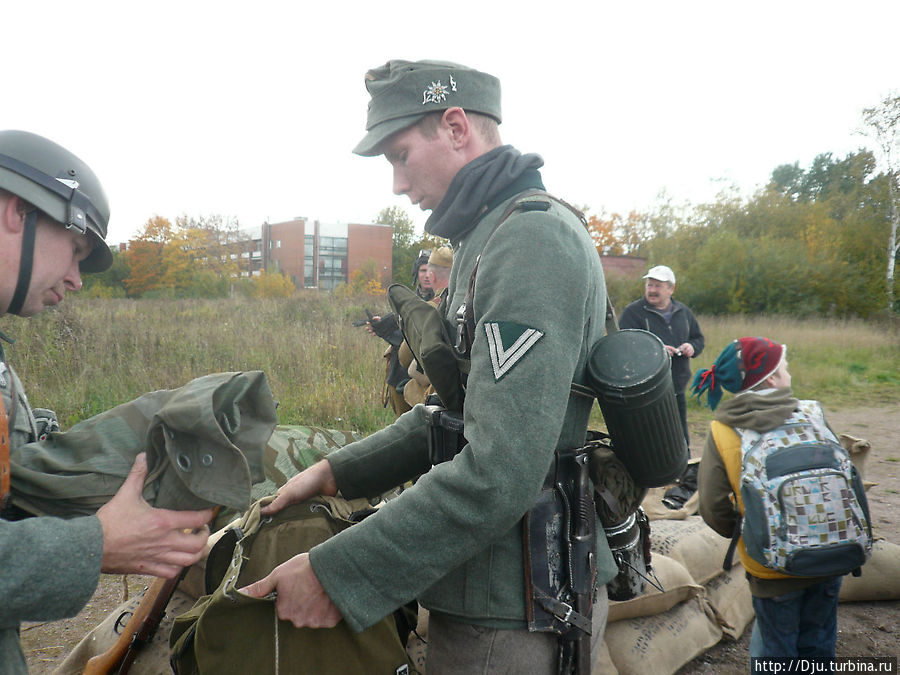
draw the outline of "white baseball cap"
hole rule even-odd
[[[676,284],[675,274],[670,267],[663,265],[659,265],[651,268],[647,274],[642,278],[651,278],[655,280]]]

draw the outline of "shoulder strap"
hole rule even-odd
[[[8,419],[2,396],[0,396],[0,510],[4,506],[10,490],[10,436]]]
[[[543,190],[534,189],[525,192],[509,206],[495,225],[485,243],[482,252],[487,246],[497,229],[516,211],[546,211],[550,209],[549,199],[569,209],[579,220],[587,230],[587,220],[582,212],[563,200]],[[463,303],[465,324],[468,344],[466,348],[466,353],[470,349],[475,333],[474,304],[474,286],[481,257],[480,253],[477,258],[468,282],[467,292]],[[618,326],[613,305],[607,292],[605,324],[607,334],[618,330]],[[592,392],[577,389],[578,385],[573,385],[573,393],[594,397]]]
[[[742,458],[741,449],[741,438],[733,428],[718,421],[712,421],[710,430],[716,446],[723,461],[738,507],[738,516],[735,521],[734,529],[723,562],[723,570],[730,571],[733,565],[733,557],[741,537],[744,508],[740,490],[740,475]]]

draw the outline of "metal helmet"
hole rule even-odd
[[[26,131],[6,130],[0,132],[0,188],[20,197],[54,220],[67,228],[74,229],[91,238],[94,244],[91,252],[80,264],[81,272],[98,272],[109,268],[112,263],[112,255],[105,241],[110,212],[107,198],[96,175],[83,161],[61,146],[41,136]]]

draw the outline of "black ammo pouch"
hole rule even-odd
[[[425,404],[425,417],[428,428],[428,448],[430,460],[433,466],[450,460],[463,449],[467,442],[464,436],[464,423],[462,414],[448,409],[439,405],[431,405]]]
[[[591,634],[591,613],[596,572],[595,548],[596,536],[592,490],[589,482],[587,461],[589,447],[572,450],[558,450],[537,502],[523,519],[523,533],[526,594],[526,614],[529,630],[535,632],[550,632],[572,639]]]

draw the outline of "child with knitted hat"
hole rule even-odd
[[[798,428],[801,439],[814,441],[826,438],[837,440],[825,421],[821,405],[814,401],[799,401],[793,397],[784,346],[766,338],[744,337],[732,342],[723,350],[709,369],[698,372],[692,381],[692,392],[699,398],[705,394],[709,407],[715,411],[699,468],[699,511],[704,520],[720,535],[731,538],[740,525],[746,497],[741,496],[741,475],[743,454],[748,448],[743,442],[749,433],[753,438],[788,428],[793,435]],[[843,577],[791,577],[765,567],[750,557],[742,538],[736,546],[747,574],[756,617],[750,644],[751,668],[754,658],[801,657],[835,657],[838,594]],[[724,390],[737,395],[720,405]]]

